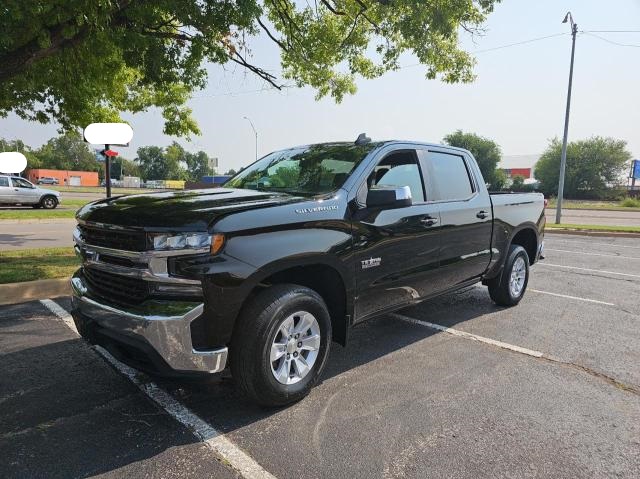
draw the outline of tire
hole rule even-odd
[[[262,406],[273,407],[285,406],[300,400],[308,394],[317,381],[324,367],[330,348],[332,331],[330,317],[325,303],[318,293],[306,287],[289,284],[280,284],[268,288],[250,300],[243,309],[235,327],[231,343],[230,364],[232,374],[240,389],[254,402]],[[282,333],[286,330],[289,334],[290,340]],[[304,364],[311,365],[305,372]],[[278,358],[272,362],[272,354]]]
[[[496,278],[490,280],[487,284],[491,299],[498,305],[508,307],[517,305],[523,297],[527,287],[529,276],[529,260],[527,252],[522,246],[516,245],[510,245],[508,254],[502,274]]]
[[[45,196],[41,199],[40,204],[44,209],[54,209],[58,206],[58,201],[56,197],[51,195],[46,195],[48,196]]]

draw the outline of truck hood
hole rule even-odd
[[[218,188],[173,192],[164,192],[115,197],[87,204],[77,212],[76,218],[81,221],[92,222],[157,231],[168,230],[193,231],[206,231],[216,219],[230,213],[305,201],[305,198],[278,193],[239,189]]]

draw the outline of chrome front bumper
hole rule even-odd
[[[207,351],[194,350],[192,343],[190,323],[203,314],[204,303],[171,301],[145,301],[138,306],[125,308],[106,304],[101,300],[92,297],[83,280],[81,273],[76,273],[71,281],[73,296],[73,307],[74,317],[84,318],[96,324],[102,329],[146,343],[161,357],[171,369],[178,373],[215,373],[223,370],[226,365],[228,351],[226,347]]]

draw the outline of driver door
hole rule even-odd
[[[412,205],[398,208],[362,207],[354,216],[355,267],[357,283],[356,322],[386,310],[396,308],[400,305],[409,304],[436,292],[438,281],[433,281],[439,267],[440,237],[440,217],[438,204],[427,203],[429,192],[425,190],[423,172],[415,150],[396,150],[383,157],[361,187],[367,190],[376,186],[407,186],[411,189]]]
[[[40,200],[39,195],[39,191],[31,183],[24,179],[19,177],[11,177],[14,201],[15,203],[28,204],[35,204]]]

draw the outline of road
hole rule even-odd
[[[495,307],[483,286],[473,287],[362,324],[354,329],[347,349],[334,343],[321,383],[302,401],[288,408],[268,410],[255,407],[237,392],[229,375],[196,381],[156,380],[133,374],[140,388],[110,366],[98,352],[81,340],[53,312],[38,302],[0,308],[0,477],[88,477],[102,474],[106,477],[233,477],[237,474],[228,464],[258,465],[273,476],[245,473],[243,477],[310,478],[536,477],[545,478],[605,477],[636,478],[640,465],[640,303],[640,244],[637,239],[576,237],[547,234],[545,260],[533,267],[527,294],[515,308]],[[203,430],[183,425],[190,422],[207,425],[206,444],[189,431]],[[62,298],[55,303],[69,310],[69,300]]]
[[[36,220],[32,221],[14,220],[0,220],[0,250],[13,250],[33,248],[73,246],[72,237],[72,232],[76,224],[74,219],[58,219],[54,220]]]
[[[562,223],[569,224],[578,224],[620,226],[640,226],[640,211],[619,211],[595,210],[563,209],[562,214]],[[556,209],[546,209],[545,213],[549,222],[555,222]]]

